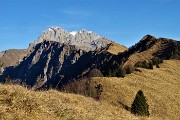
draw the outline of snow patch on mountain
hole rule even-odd
[[[77,31],[73,31],[69,33],[72,35],[75,36],[78,32]]]

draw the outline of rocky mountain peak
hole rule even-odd
[[[37,44],[42,42],[46,40],[47,41],[53,41],[58,42],[62,44],[70,45],[74,45],[78,48],[87,51],[92,51],[98,48],[104,47],[108,44],[113,42],[112,41],[106,38],[102,37],[96,33],[83,29],[79,31],[75,31],[69,32],[63,29],[64,28],[56,27],[51,27],[44,31],[34,43],[29,46],[35,46]]]
[[[156,37],[149,34],[145,35],[140,41],[149,40],[153,40],[158,39]]]

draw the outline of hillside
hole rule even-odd
[[[149,105],[150,105],[150,117],[156,117],[160,119],[161,118],[167,120],[179,120],[180,118],[180,113],[179,109],[180,105],[180,90],[179,92],[180,84],[180,78],[179,80],[180,72],[180,61],[178,60],[167,60],[162,64],[160,64],[160,68],[154,68],[153,70],[141,69],[139,69],[143,72],[135,72],[129,75],[128,75],[124,78],[115,78],[117,77],[111,78],[113,77],[107,78],[93,78],[94,83],[101,83],[104,88],[104,91],[101,99],[106,101],[117,106],[118,106],[120,102],[126,105],[131,106],[131,104],[138,90],[143,90],[146,97],[147,97]]]
[[[3,63],[4,63],[4,67],[12,66],[16,66],[17,64],[17,63],[21,62],[26,55],[27,55],[28,51],[24,49],[20,50],[16,49],[9,49],[11,50],[6,50],[0,57],[0,62]]]
[[[18,65],[22,60],[23,62],[23,58],[28,54],[28,50],[22,49],[23,50],[14,49],[10,49],[3,52],[0,52],[0,64],[2,64],[2,67],[5,68],[10,66],[14,66]],[[3,73],[3,69],[0,68],[0,75],[1,73],[2,71]]]
[[[111,73],[119,68],[123,68],[126,71],[128,67],[133,69],[134,66],[138,63],[142,63],[144,62],[149,63],[153,61],[164,60],[175,59],[179,60],[180,58],[180,42],[178,41],[166,38],[157,38],[153,36],[149,35],[146,35],[137,43],[123,52],[121,52],[116,55],[111,55],[106,57],[106,62],[97,67],[103,74],[105,76],[111,76]]]
[[[71,94],[63,93],[56,91],[52,90],[41,92],[37,92],[23,88],[24,87],[9,85],[0,85],[0,119],[5,119],[12,120],[16,119],[21,120],[27,119],[30,120],[42,120],[46,119],[51,120],[96,120],[106,120],[125,119],[130,120],[138,118],[134,116],[120,108],[111,105],[107,103],[102,101],[100,102],[96,101],[91,98],[87,98],[79,95],[75,95]]]
[[[156,57],[162,59],[180,59],[180,42],[171,39],[165,38],[157,38],[153,36],[149,35],[146,35],[136,44],[128,49],[128,51],[124,53],[125,57],[126,55],[128,56],[128,60],[126,61],[125,62],[123,66],[134,66],[137,62],[141,61],[141,62],[146,60],[148,61]]]
[[[143,72],[136,72],[131,74],[124,78],[109,77],[97,78],[99,77],[92,78],[92,84],[97,83],[101,83],[103,86],[103,93],[99,101],[95,101],[94,99],[77,95],[59,92],[52,90],[40,92],[36,92],[32,90],[28,90],[24,88],[19,86],[7,85],[0,85],[0,118],[3,119],[67,119],[82,119],[93,120],[91,119],[100,120],[121,120],[119,119],[126,120],[140,119],[144,120],[147,119],[158,120],[162,119],[171,120],[179,120],[180,116],[179,108],[180,104],[180,95],[179,88],[180,82],[179,78],[180,74],[180,61],[176,60],[164,61],[164,63],[160,65],[160,68],[154,68],[154,70],[140,69]],[[136,93],[139,89],[143,90],[146,97],[150,106],[150,117],[148,118],[138,117],[134,116],[129,112],[122,108],[119,102],[123,103],[130,106],[134,98]]]
[[[113,43],[108,47],[107,52],[108,52],[112,54],[118,55],[117,54],[125,51],[129,49],[127,48],[126,47],[116,43]]]

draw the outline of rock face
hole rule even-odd
[[[19,80],[26,83],[27,85],[34,86],[37,88],[48,86],[55,87],[60,87],[64,84],[73,79],[85,76],[91,71],[95,68],[97,69],[101,69],[102,64],[108,61],[113,55],[123,51],[127,50],[127,48],[118,44],[116,44],[110,40],[102,37],[95,33],[85,30],[69,32],[61,28],[57,27],[53,27],[44,31],[35,42],[31,44],[27,50],[24,50],[25,54],[21,51],[17,52],[19,50],[6,51],[0,59],[3,58],[4,62],[7,61],[5,70],[0,77],[0,81],[4,81],[7,76],[14,80]],[[9,62],[11,65],[8,66]]]
[[[112,54],[109,53],[105,50],[108,48],[102,48],[95,51],[89,51],[89,52],[79,49],[78,49],[73,45],[60,44],[59,42],[49,41],[43,41],[42,43],[38,43],[27,57],[24,58],[24,59],[18,66],[5,68],[6,69],[1,77],[1,80],[7,76],[15,80],[20,80],[31,86],[39,86],[36,88],[47,86],[58,87],[56,86],[61,87],[62,85],[75,78],[81,77],[87,74],[91,69],[100,67],[103,63],[109,59]]]
[[[102,37],[95,33],[94,33],[91,31],[84,30],[76,31],[69,32],[61,28],[57,27],[52,27],[44,31],[34,43],[30,45],[31,47],[35,45],[44,41],[44,40],[49,41],[53,41],[58,42],[62,44],[70,45],[74,45],[78,48],[87,51],[92,51],[99,48],[104,47],[108,44],[111,43],[112,43],[112,41],[106,38]]]

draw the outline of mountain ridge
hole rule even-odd
[[[92,51],[99,48],[104,47],[108,44],[114,42],[104,37],[102,37],[96,33],[83,29],[79,31],[75,31],[69,32],[62,28],[58,27],[52,27],[47,29],[38,37],[38,39],[34,41],[35,42],[30,45],[30,48],[35,45],[44,41],[44,40],[49,41],[53,41],[62,43],[70,45],[74,45],[78,48],[88,51]]]
[[[125,69],[130,66],[134,67],[137,62],[150,61],[155,58],[162,59],[180,59],[180,42],[171,39],[161,38],[157,38],[153,36],[149,35],[144,36],[138,43],[128,49],[121,45],[114,43],[107,39],[101,38],[97,34],[83,30],[78,33],[78,31],[75,36],[82,35],[83,36],[78,37],[79,41],[89,41],[86,45],[85,47],[81,47],[71,43],[77,39],[71,39],[75,33],[71,34],[63,29],[56,27],[53,28],[50,28],[41,34],[39,38],[27,49],[28,53],[17,65],[11,66],[7,66],[0,78],[1,83],[8,77],[14,80],[20,80],[25,83],[32,87],[36,85],[36,88],[46,87],[61,88],[65,84],[71,81],[71,80],[81,78],[87,76],[94,69],[96,69],[105,76],[110,76],[112,72],[117,69],[121,68]],[[89,44],[97,38],[100,42],[100,47],[97,47],[99,43],[95,43],[96,48],[94,49],[93,45]],[[63,40],[67,40],[72,41],[70,42],[63,42]],[[91,37],[91,35],[97,37]],[[70,35],[70,38],[66,37]],[[105,43],[104,46],[101,43]]]

